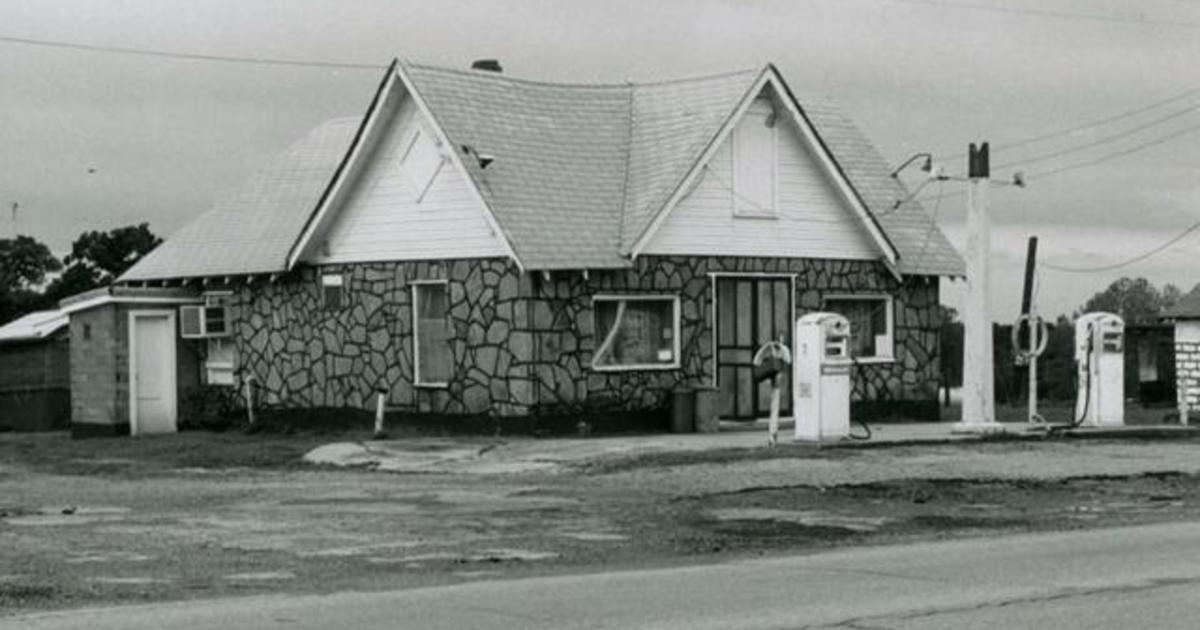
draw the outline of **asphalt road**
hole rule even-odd
[[[676,568],[473,583],[465,585],[388,592],[256,597],[63,612],[0,618],[0,627],[27,630],[106,629],[231,630],[241,628],[334,629],[414,628],[467,630],[489,628],[566,630],[612,628],[700,629],[805,628],[900,629],[1041,628],[1102,630],[1120,628],[1196,628],[1200,620],[1200,523],[1173,524],[839,550],[820,554]]]

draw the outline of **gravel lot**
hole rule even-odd
[[[1157,441],[1080,441],[1008,442],[813,451],[801,448],[640,453],[574,461],[568,466],[506,474],[402,474],[301,466],[298,458],[317,444],[360,436],[263,436],[184,434],[151,439],[71,441],[64,436],[0,436],[0,612],[252,593],[397,588],[470,580],[707,560],[718,554],[730,556],[803,552],[842,544],[874,544],[931,537],[984,535],[998,531],[1072,528],[1195,517],[1193,505],[1200,506],[1200,443]]]

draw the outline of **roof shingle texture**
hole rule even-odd
[[[633,84],[566,84],[529,81],[489,72],[453,70],[409,64],[403,70],[463,160],[468,173],[526,269],[618,268],[630,266],[629,253],[765,70],[751,70],[690,79]],[[122,277],[126,280],[279,272],[286,269],[287,256],[348,148],[359,120],[347,118],[326,122],[265,167],[243,189],[179,231]],[[923,208],[914,201],[892,210],[893,201],[907,196],[907,189],[889,175],[888,165],[857,128],[831,102],[815,99],[799,103],[855,190],[899,253],[898,268],[904,274],[963,275],[963,262]],[[486,169],[461,147],[495,158]]]
[[[354,117],[328,120],[271,160],[234,193],[221,199],[212,207],[179,230],[120,277],[124,281],[281,272],[286,268],[288,253],[347,150],[360,121]]]

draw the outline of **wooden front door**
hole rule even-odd
[[[792,278],[788,276],[718,276],[715,281],[717,382],[720,392],[720,409],[722,419],[752,421],[769,415],[771,382],[754,383],[752,358],[758,348],[769,340],[781,340],[790,347],[793,315],[792,294]],[[791,415],[791,373],[786,371],[782,378],[781,415]]]

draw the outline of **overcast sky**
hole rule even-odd
[[[966,169],[961,153],[970,141],[1014,142],[1121,114],[1200,88],[1200,3],[1195,0],[1056,0],[646,0],[415,2],[358,0],[182,1],[127,0],[113,1],[0,0],[0,36],[219,55],[385,64],[393,57],[463,68],[474,58],[497,57],[514,76],[580,81],[639,79],[743,68],[773,61],[797,91],[836,97],[893,164],[920,150],[942,155],[951,174]],[[326,118],[363,112],[379,79],[379,72],[194,61],[57,49],[0,42],[0,235],[12,235],[8,207],[20,203],[17,228],[64,252],[79,232],[148,221],[154,231],[167,237],[222,192],[238,185],[258,164]],[[1002,178],[1019,168],[1032,175],[1169,140],[1128,155],[1031,182],[1029,189],[993,189],[996,317],[1010,320],[1017,307],[1026,237],[1039,234],[1045,262],[1088,267],[1121,261],[1170,238],[1200,218],[1200,95],[1198,91],[1131,117],[993,154],[993,167],[1094,143],[1093,147],[993,172]],[[1199,233],[1166,253],[1118,272],[1072,276],[1044,271],[1040,300],[1048,313],[1067,312],[1119,275],[1138,275],[1188,288],[1200,281]],[[965,198],[952,181],[937,209],[939,222],[961,248]],[[962,282],[945,290],[947,303],[955,304]]]

